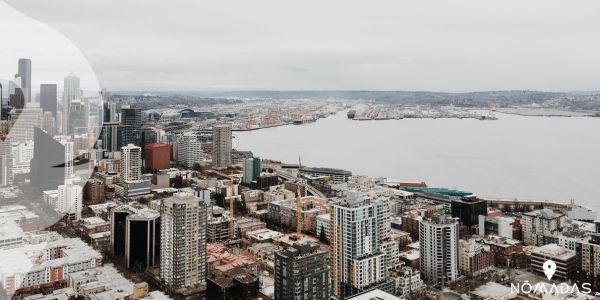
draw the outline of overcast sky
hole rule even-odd
[[[80,49],[91,64],[101,85],[113,90],[210,90],[214,89],[385,90],[415,90],[460,91],[520,89],[559,91],[582,90],[600,90],[600,2],[596,0],[585,1],[521,0],[496,0],[340,1],[307,0],[297,1],[274,0],[228,1],[104,0],[98,1],[63,0],[7,0],[13,7],[63,33]]]

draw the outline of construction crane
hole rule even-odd
[[[296,236],[297,240],[300,240],[302,235],[301,228],[302,230],[302,214],[301,197],[300,188],[297,189],[296,198],[296,218],[297,216],[296,225]]]
[[[235,199],[234,192],[234,186],[233,178],[230,184],[230,191],[229,208],[230,212],[229,229],[229,239],[232,243],[235,239],[235,222],[234,203]]]

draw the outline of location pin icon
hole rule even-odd
[[[543,265],[543,270],[548,279],[551,280],[551,279],[556,271],[556,269],[557,267],[555,262],[551,260],[547,260]]]

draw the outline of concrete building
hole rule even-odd
[[[419,228],[420,232],[419,236],[420,246],[420,268],[422,276],[425,282],[432,285],[439,285],[443,286],[457,279],[459,274],[458,265],[459,261],[458,254],[459,225],[458,220],[447,215],[436,215],[421,220]]]
[[[56,211],[60,213],[65,214],[69,219],[74,220],[80,220],[83,206],[83,183],[72,180],[67,180],[64,185],[58,185],[57,202]]]
[[[122,182],[132,181],[139,180],[142,172],[141,147],[131,144],[122,147],[121,150],[120,178]]]
[[[213,168],[218,169],[224,169],[228,168],[231,164],[232,135],[232,124],[221,124],[219,125],[213,125]]]
[[[352,175],[351,171],[340,170],[342,169],[323,168],[301,167],[298,172],[303,175],[314,176],[329,176],[334,184],[344,183],[348,181]]]
[[[395,279],[395,294],[403,297],[407,299],[411,299],[415,298],[415,296],[420,294],[424,290],[425,286],[421,277],[419,270],[414,268],[406,266],[395,270],[391,273],[391,277]]]
[[[571,250],[566,249],[555,244],[549,244],[538,247],[531,252],[530,263],[531,271],[537,274],[544,275],[543,265],[547,260],[551,260],[555,262],[557,267],[553,277],[551,278],[562,281],[574,280],[577,267],[577,261],[576,252]]]
[[[206,206],[193,195],[185,193],[178,193],[162,201],[161,230],[161,247],[160,276],[166,284],[176,289],[197,289],[204,290],[206,286],[206,269],[205,265],[206,257]]]
[[[458,244],[459,254],[459,271],[463,274],[470,277],[476,277],[492,270],[494,266],[494,255],[489,246],[478,242],[477,239],[472,238],[467,240],[461,239]]]
[[[316,234],[320,239],[322,234],[325,237],[326,241],[330,241],[330,220],[331,214],[327,213],[329,214],[324,214],[316,216]]]
[[[170,168],[170,155],[171,147],[167,144],[161,144],[153,143],[151,144],[146,144],[145,147],[144,160],[145,158],[145,168],[147,172],[155,173],[159,170],[166,169]]]
[[[544,244],[543,241],[544,235],[549,235],[556,231],[562,229],[565,223],[565,215],[561,213],[557,213],[549,209],[542,209],[529,212],[523,214],[521,220],[523,235],[523,242],[527,245],[540,246]]]
[[[86,183],[84,193],[84,199],[86,204],[96,204],[100,203],[104,201],[105,197],[104,185],[102,181],[98,179],[89,179]]]
[[[176,150],[177,164],[183,166],[187,168],[192,168],[195,163],[199,163],[203,158],[201,146],[201,142],[195,134],[191,132],[185,132],[177,137],[176,146]]]
[[[10,164],[11,171],[13,175],[22,174],[26,174],[30,173],[31,161],[33,157],[34,151],[34,145],[33,141],[26,141],[28,142],[12,143],[10,150]]]
[[[328,252],[321,249],[318,244],[306,242],[299,242],[284,250],[275,252],[275,300],[285,300],[289,299],[304,300],[319,299],[326,300],[330,299],[329,273],[329,258]]]
[[[330,231],[332,286],[333,294],[339,298],[346,298],[357,293],[362,290],[385,282],[385,255],[380,248],[380,236],[378,224],[378,205],[370,199],[361,197],[348,197],[332,205]]]

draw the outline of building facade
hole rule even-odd
[[[320,299],[325,300],[330,299],[329,272],[329,256],[328,252],[321,249],[318,244],[309,242],[298,242],[284,250],[275,252],[275,300],[285,300],[289,299],[304,300]]]
[[[456,280],[459,274],[458,265],[459,261],[458,254],[459,226],[458,220],[447,215],[435,215],[429,218],[426,218],[420,221],[419,229],[420,253],[420,269],[423,280],[432,285],[439,285],[443,286]]]
[[[184,193],[178,193],[163,200],[161,207],[161,247],[160,276],[166,284],[176,289],[187,288],[196,288],[205,289],[206,269],[205,265],[206,257],[206,207],[195,195]]]
[[[232,124],[221,124],[213,126],[213,168],[218,169],[227,169],[231,164],[232,135]]]

